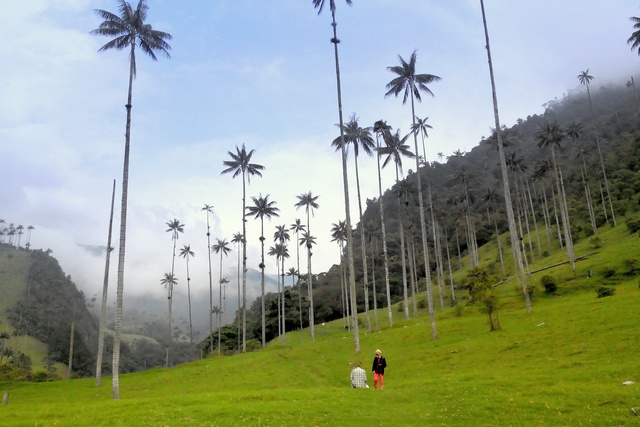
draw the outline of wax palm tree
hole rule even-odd
[[[371,326],[369,312],[367,257],[366,252],[366,245],[364,236],[363,219],[358,162],[358,158],[361,151],[372,157],[375,148],[375,144],[371,134],[371,128],[367,127],[363,128],[359,126],[358,119],[354,113],[350,118],[347,124],[343,126],[341,136],[335,139],[331,144],[337,149],[341,149],[342,141],[353,147],[357,195],[359,215],[359,226],[361,242],[361,254],[363,266],[363,283],[365,303],[365,316],[368,333],[371,333]]]
[[[213,291],[212,278],[211,255],[210,227],[209,218],[209,214],[213,214],[213,205],[205,204],[201,210],[206,212],[207,234],[207,244],[208,264],[209,286],[209,307],[213,307]],[[209,326],[210,324],[209,343],[210,344],[209,353],[212,354],[213,352],[213,319],[211,310],[209,310]]]
[[[179,220],[174,218],[173,220],[167,222],[168,229],[165,231],[171,233],[172,237],[173,245],[171,269],[171,276],[175,277],[174,267],[175,267],[176,246],[179,234],[184,232],[184,224],[181,224]],[[166,348],[166,355],[165,368],[170,366],[169,357],[170,343],[172,339],[172,319],[171,314],[172,310],[173,286],[171,282],[167,282],[168,289],[169,309],[168,340]]]
[[[240,328],[240,318],[239,318],[241,311],[240,312],[241,307],[240,303],[241,299],[240,276],[240,253],[241,255],[240,245],[244,245],[244,240],[242,232],[238,232],[233,234],[231,241],[231,243],[235,244],[237,249],[237,317],[237,335],[239,338],[241,333]],[[240,348],[240,341],[238,338],[238,351]]]
[[[561,170],[556,159],[555,149],[559,148],[566,135],[557,122],[540,125],[540,129],[535,135],[539,147],[551,148],[552,162],[554,170],[558,194],[566,247],[570,263],[575,275],[575,257],[573,247],[573,242],[571,234],[571,229],[566,198]]]
[[[310,216],[313,214],[314,210],[320,208],[317,202],[318,196],[314,196],[310,190],[309,192],[298,195],[298,201],[295,205],[296,209],[304,207],[307,215],[307,219],[306,232],[303,232],[303,238],[300,239],[300,244],[303,245],[303,239],[305,239],[305,245],[307,249],[307,282],[308,290],[309,312],[309,322],[312,341],[315,341],[314,315],[313,298],[312,269],[311,271],[311,248],[312,243],[308,241],[310,236]]]
[[[236,145],[236,153],[228,152],[231,159],[223,162],[226,167],[220,174],[232,173],[232,178],[242,175],[242,229],[243,243],[242,270],[242,353],[246,352],[246,285],[247,263],[246,243],[247,239],[246,224],[246,184],[250,182],[250,177],[254,175],[262,176],[261,171],[264,170],[264,166],[250,162],[255,150],[246,151],[244,144],[240,150]]]
[[[260,219],[261,225],[261,234],[260,238],[261,244],[261,262],[259,266],[261,270],[261,315],[262,337],[262,348],[266,347],[266,327],[265,294],[265,278],[264,271],[265,267],[264,260],[264,218],[271,219],[271,217],[278,217],[279,208],[275,207],[276,201],[269,201],[269,194],[264,197],[261,195],[258,197],[252,197],[254,205],[246,207],[249,215],[253,215],[255,219]]]
[[[396,186],[399,186],[402,169],[402,157],[414,158],[415,156],[410,150],[406,142],[408,135],[404,137],[400,136],[399,128],[395,133],[388,132],[384,134],[385,146],[379,150],[379,154],[387,156],[383,162],[382,168],[386,167],[389,163],[393,162],[395,166]],[[401,254],[403,289],[405,316],[408,319],[408,304],[407,285],[404,226],[405,204],[402,200],[403,196],[400,191],[398,195],[400,214],[398,218],[401,247]],[[387,299],[387,308],[389,321],[389,325],[393,327],[393,319],[391,305],[390,287],[386,287]]]
[[[185,259],[186,265],[187,288],[188,292],[188,298],[189,320],[189,329],[190,343],[193,344],[192,312],[190,286],[189,261],[190,257],[196,256],[195,254],[191,249],[190,245],[183,245],[183,247],[180,251],[180,256]]]
[[[386,68],[391,72],[398,75],[386,85],[387,90],[385,97],[393,95],[397,97],[402,92],[404,105],[410,97],[411,103],[412,124],[415,126],[415,100],[421,102],[421,92],[434,96],[432,92],[427,85],[431,83],[439,81],[440,77],[430,74],[416,74],[416,50],[411,55],[408,63],[399,55],[400,66],[392,66]],[[418,157],[416,155],[416,173],[418,185],[419,207],[425,270],[425,275],[427,286],[427,295],[433,339],[437,339],[438,336],[436,327],[430,274],[426,223],[424,215],[424,205],[422,191],[421,174],[420,174]],[[413,133],[415,152],[418,152],[417,134]]]
[[[222,289],[223,267],[223,257],[228,255],[231,250],[229,243],[226,239],[216,239],[216,243],[210,249],[215,253],[220,255],[219,278],[219,310],[217,322],[218,328],[218,355],[221,355],[221,338],[222,316]]]
[[[101,381],[101,377],[104,342],[104,337],[106,326],[107,303],[110,260],[110,255],[113,250],[112,245],[112,237],[113,221],[115,201],[115,194],[116,180],[114,179],[113,184],[108,234],[105,262],[105,268],[103,284],[103,289],[100,316],[100,325],[98,341],[98,350],[96,360],[96,374],[95,385],[96,387],[100,386]]]
[[[355,295],[356,288],[355,279],[355,273],[353,253],[352,228],[350,213],[350,203],[348,179],[346,148],[344,143],[341,143],[341,152],[345,213],[347,229],[347,253],[350,287],[352,291],[352,295],[351,302],[354,327],[353,329],[355,353],[360,354],[360,347],[359,334],[357,320],[357,311]],[[335,0],[312,0],[314,8],[318,9],[318,14],[321,14],[325,4],[328,1],[332,19],[333,36],[330,41],[334,46],[337,94],[340,135],[341,139],[344,139],[343,131],[344,121],[343,123],[342,100],[338,46],[340,42],[337,36],[336,9],[336,4]],[[348,6],[352,4],[352,0],[345,0]]]
[[[121,50],[126,48],[130,50],[128,93],[126,108],[127,113],[125,133],[125,143],[121,206],[120,234],[117,290],[115,316],[115,325],[112,378],[114,400],[119,400],[119,375],[120,345],[122,322],[122,311],[127,214],[130,136],[132,100],[132,84],[136,74],[135,47],[139,46],[142,51],[153,59],[157,61],[156,52],[161,53],[170,59],[169,51],[172,47],[165,41],[173,39],[170,34],[153,29],[151,25],[145,22],[147,17],[148,7],[146,0],[139,0],[137,7],[133,9],[129,3],[123,0],[119,0],[119,8],[120,16],[104,10],[95,10],[96,14],[104,20],[97,29],[93,30],[90,34],[111,37],[115,37],[98,50],[105,51],[113,49]]]
[[[385,283],[385,289],[390,289],[389,270],[389,266],[387,246],[386,228],[384,218],[384,209],[382,188],[381,179],[381,169],[380,158],[383,154],[381,153],[382,147],[380,143],[380,136],[385,140],[385,136],[391,133],[391,128],[384,120],[379,120],[374,123],[373,129],[376,135],[376,147],[377,155],[376,155],[378,179],[378,185],[379,195],[378,199],[380,215],[380,219],[383,251],[383,259]],[[376,311],[375,318],[377,328],[377,309],[373,309]],[[374,296],[374,302],[376,297],[378,296]]]
[[[516,266],[516,277],[522,289],[524,296],[528,312],[531,312],[531,304],[527,286],[522,257],[518,243],[516,226],[511,199],[511,193],[508,174],[504,152],[499,115],[495,82],[488,31],[484,6],[484,1],[480,0],[481,9],[485,39],[485,46],[487,54],[491,86],[495,125],[501,170],[503,190],[511,240],[511,245]]]
[[[169,368],[169,348],[172,337],[171,331],[172,331],[171,325],[172,323],[172,298],[173,288],[177,283],[177,279],[173,273],[165,273],[163,279],[161,279],[160,283],[165,286],[168,292],[168,314],[169,334],[167,343],[166,347],[166,351],[165,368]]]
[[[290,230],[296,233],[296,241],[299,242],[300,238],[300,232],[304,232],[307,227],[303,224],[302,224],[301,220],[297,218],[294,223],[290,225]],[[299,316],[301,336],[302,337],[304,336],[303,332],[302,305],[302,286],[299,286],[298,292],[299,302]],[[299,243],[296,246],[296,270],[298,273],[298,279],[300,279],[299,275],[300,269]]]
[[[634,96],[637,112],[640,117],[640,104],[638,100],[637,91],[636,91],[634,78],[632,75],[628,81],[627,80],[626,87],[632,89]]]
[[[594,132],[596,143],[596,145],[605,186],[606,192],[613,223],[616,227],[617,222],[614,209],[605,166],[598,133],[594,128]],[[580,83],[581,84],[586,86],[593,122],[595,127],[596,119],[591,99],[589,86],[594,77],[588,74],[589,70],[587,69],[586,71],[582,71],[577,77]]]

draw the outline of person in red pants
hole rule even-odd
[[[372,370],[374,381],[374,389],[376,389],[379,381],[380,384],[380,389],[384,389],[384,371],[387,365],[386,360],[382,355],[381,350],[377,349],[376,351],[376,355],[373,361]]]

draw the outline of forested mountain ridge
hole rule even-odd
[[[72,376],[92,376],[95,372],[99,324],[96,314],[89,310],[84,293],[78,289],[70,276],[65,275],[57,260],[47,251],[18,248],[2,243],[0,247],[0,291],[3,295],[0,317],[0,331],[5,338],[2,344],[3,361],[11,361],[28,371],[34,366],[40,366],[54,377],[65,377],[68,373],[56,371],[53,364],[60,363],[68,366],[71,340],[73,334]],[[159,344],[153,335],[154,330],[165,330],[149,326],[150,338],[139,336],[123,336],[121,366],[122,372],[138,371],[163,364],[163,346]],[[21,344],[22,338],[30,336],[46,345],[46,353],[41,360],[31,360],[35,354]],[[195,358],[195,351],[177,343],[174,352],[174,363],[180,363]],[[102,372],[108,374],[111,369],[112,335],[106,333]],[[162,337],[162,331],[157,336]]]

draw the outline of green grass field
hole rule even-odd
[[[105,378],[97,389],[91,379],[38,383],[0,384],[0,392],[10,392],[9,404],[0,407],[0,426],[466,426],[638,426],[640,421],[630,409],[640,406],[640,359],[638,354],[640,339],[640,276],[616,275],[616,280],[604,280],[599,273],[609,268],[622,272],[626,259],[640,259],[639,236],[629,236],[622,226],[602,231],[603,246],[594,250],[586,240],[576,246],[576,255],[592,254],[578,264],[575,278],[568,264],[531,275],[530,284],[535,286],[532,312],[528,314],[521,293],[512,281],[499,286],[501,330],[490,332],[484,313],[465,305],[460,309],[438,307],[436,322],[439,338],[433,340],[427,309],[421,309],[418,317],[405,320],[394,306],[394,326],[389,329],[386,309],[378,313],[381,329],[369,334],[361,327],[361,354],[355,355],[352,333],[344,330],[342,320],[316,326],[316,340],[312,343],[308,331],[287,333],[285,345],[277,338],[265,350],[234,356],[209,358],[169,369],[158,369],[120,376],[120,401],[112,401],[111,378]],[[388,362],[384,390],[365,389],[355,390],[349,387],[350,362],[361,361],[368,372],[376,348],[381,348]],[[545,295],[538,281],[544,273],[561,279],[557,295]],[[595,289],[605,283],[616,289],[613,297],[597,298]],[[561,254],[538,260],[531,270],[563,261]],[[484,252],[483,257],[495,259],[496,253]]]

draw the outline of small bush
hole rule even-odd
[[[632,234],[637,232],[640,231],[640,218],[636,219],[628,219],[626,222],[627,227]]]
[[[600,238],[598,237],[593,237],[589,239],[589,244],[592,249],[597,249],[602,247],[602,242]]]
[[[615,289],[610,287],[602,286],[597,289],[597,297],[600,298],[611,296],[615,295]]]
[[[616,273],[615,269],[608,267],[603,270],[602,269],[601,275],[602,273],[603,278],[609,278],[613,277]]]
[[[421,308],[426,308],[427,306],[427,301],[423,299],[418,302],[418,307]]]
[[[541,278],[541,283],[544,287],[546,293],[555,293],[557,290],[557,284],[555,280],[552,276],[551,276],[546,275]]]
[[[462,317],[464,309],[464,307],[462,304],[458,303],[457,303],[456,304],[453,308],[454,315],[457,317]]]

